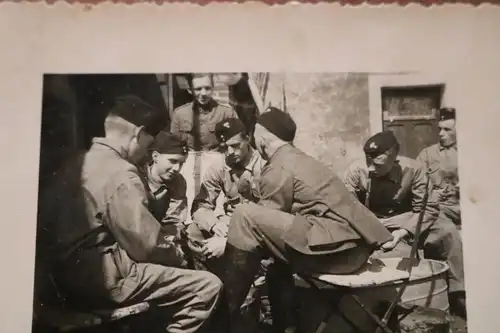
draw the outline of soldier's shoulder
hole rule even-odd
[[[222,111],[220,112],[228,113],[232,113],[234,112],[234,108],[230,104],[222,102],[216,101],[216,109]]]
[[[439,149],[439,143],[437,143],[432,145],[431,145],[423,149],[422,150],[419,154],[420,155],[422,155],[422,153],[434,151]]]
[[[179,114],[190,113],[192,110],[193,106],[193,102],[188,102],[174,109],[173,113],[174,115]]]
[[[366,163],[363,159],[359,158],[355,158],[347,164],[347,171],[357,171],[367,169]]]

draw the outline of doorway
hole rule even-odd
[[[445,88],[444,80],[438,80],[421,76],[404,74],[385,78],[377,77],[371,85],[370,94],[370,106],[371,128],[373,133],[384,130],[389,130],[393,131],[401,146],[400,155],[415,159],[424,148],[439,142],[438,111],[442,104]]]

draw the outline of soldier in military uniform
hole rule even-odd
[[[414,160],[403,156],[399,156],[399,144],[392,131],[385,131],[376,134],[368,139],[364,146],[366,161],[355,161],[347,170],[344,181],[348,189],[375,214],[392,233],[394,240],[384,245],[384,250],[389,251],[394,250],[402,240],[410,238],[415,234],[418,219],[423,207],[423,201],[426,191],[429,191],[429,198],[425,208],[422,224],[422,233],[419,240],[423,246],[424,254],[427,258],[446,261],[449,266],[449,286],[450,304],[453,311],[460,315],[465,315],[464,276],[462,245],[462,239],[453,223],[440,215],[439,205],[436,196],[436,192],[432,190],[432,186],[427,186],[427,175],[425,166]],[[389,257],[391,253],[382,255]],[[402,251],[400,246],[397,250]]]
[[[456,110],[453,108],[440,108],[439,129],[439,142],[422,150],[422,151],[416,159],[431,170],[431,179],[438,194],[440,208],[444,215],[460,228],[461,224],[458,166],[458,160],[456,132]]]
[[[282,268],[281,284],[273,286],[282,297],[270,300],[273,311],[273,324],[276,319],[276,332],[283,332],[296,325],[293,310],[286,307],[292,305],[290,297],[294,284],[291,272],[296,271],[306,271],[314,273],[325,273],[346,274],[354,272],[364,265],[375,248],[392,239],[391,235],[376,217],[351,195],[341,180],[330,169],[293,146],[296,129],[296,125],[290,115],[276,108],[270,108],[259,117],[255,130],[255,140],[258,151],[267,162],[262,171],[259,188],[261,196],[258,204],[248,203],[237,206],[231,218],[225,252],[226,270],[223,280],[230,313],[231,332],[238,333],[241,317],[240,306],[259,267],[262,256],[271,256]]]
[[[182,255],[182,251],[181,232],[184,230],[188,212],[186,190],[186,181],[180,173],[183,164],[185,163],[187,155],[187,144],[175,135],[167,132],[161,131],[155,138],[155,140],[149,149],[149,153],[146,161],[140,170],[143,176],[148,195],[149,210],[161,224],[163,231],[177,247],[180,255]]]
[[[221,274],[220,265],[218,258],[222,256],[226,243],[230,216],[237,204],[258,201],[258,181],[264,162],[259,153],[250,146],[250,138],[243,123],[239,119],[234,118],[217,123],[215,132],[224,153],[219,160],[209,166],[204,175],[200,190],[192,203],[192,213],[193,223],[187,228],[190,237],[199,241],[204,244],[200,249],[200,255],[196,255],[198,267],[204,267]],[[222,192],[225,198],[223,215],[217,214],[216,209],[217,199]]]
[[[159,130],[163,127],[162,116],[158,111],[135,96],[125,96],[118,99],[105,121],[105,138],[95,138],[89,151],[62,169],[53,183],[41,196],[40,211],[40,222],[46,232],[45,236],[50,237],[52,266],[56,283],[72,304],[92,309],[112,308],[146,301],[156,304],[164,314],[162,326],[169,332],[198,332],[216,309],[222,285],[220,279],[208,272],[190,270],[182,268],[183,258],[176,255],[176,250],[156,219],[149,211],[147,193],[136,164],[143,159]]]
[[[221,121],[238,117],[235,111],[231,106],[221,104],[213,98],[213,87],[214,89],[213,75],[209,73],[193,73],[188,78],[190,89],[189,90],[193,96],[193,102],[188,103],[174,110],[171,121],[171,132],[186,141],[190,150],[199,151],[205,151],[216,150],[218,147],[218,142],[215,133],[215,125]]]

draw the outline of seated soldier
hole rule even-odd
[[[140,170],[142,175],[145,180],[145,184],[148,194],[149,207],[150,211],[162,225],[163,231],[171,240],[178,248],[180,254],[182,252],[181,245],[181,233],[184,228],[187,216],[186,179],[179,173],[187,157],[188,151],[186,143],[177,136],[167,132],[161,131],[156,137],[152,145],[149,149],[149,154],[146,162]]]
[[[348,274],[357,271],[364,265],[375,248],[392,239],[391,235],[375,216],[350,194],[341,180],[327,167],[293,146],[296,129],[296,125],[290,115],[276,108],[270,108],[259,117],[255,130],[255,141],[257,149],[267,162],[261,173],[259,188],[261,196],[259,203],[245,203],[237,206],[231,217],[225,253],[226,268],[223,280],[227,303],[229,308],[231,332],[236,333],[240,331],[242,323],[241,305],[260,266],[262,257],[272,256],[275,261],[274,268],[282,274],[278,282],[269,287],[274,295],[269,297],[275,332],[284,332],[296,327],[293,305],[294,271],[306,271],[312,273]]]
[[[460,228],[461,221],[459,187],[458,166],[455,111],[455,108],[443,108],[440,110],[439,127],[439,142],[422,150],[422,151],[416,159],[431,170],[431,179],[436,189],[441,210],[444,215]]]
[[[431,186],[426,189],[427,181],[426,169],[417,161],[399,155],[399,144],[392,131],[385,131],[377,134],[368,139],[364,146],[366,162],[358,161],[354,162],[347,171],[345,177],[345,183],[348,189],[376,215],[380,220],[392,233],[394,240],[384,245],[384,250],[391,251],[404,239],[414,235],[421,210],[423,209],[423,200],[426,190],[430,191],[422,224],[422,233],[419,241],[423,244],[424,256],[430,259],[447,261],[449,268],[449,296],[451,309],[457,314],[465,317],[464,273],[462,247],[462,240],[455,226],[447,219],[443,219],[440,215],[439,206]]]
[[[171,332],[196,332],[202,329],[217,306],[222,285],[220,279],[208,272],[190,270],[182,268],[184,258],[176,255],[176,249],[163,232],[160,224],[149,210],[146,190],[136,164],[143,158],[158,132],[163,127],[162,116],[158,111],[135,96],[124,96],[118,100],[105,119],[105,138],[94,138],[90,150],[61,170],[52,184],[41,196],[40,211],[40,222],[50,236],[52,267],[56,283],[73,305],[93,309],[113,308],[147,301],[157,306],[162,320],[162,329]]]
[[[194,253],[195,263],[199,268],[208,269],[220,276],[222,263],[218,259],[224,252],[230,216],[236,205],[246,202],[257,202],[259,197],[258,192],[258,181],[261,170],[265,162],[258,153],[250,145],[250,138],[242,121],[234,118],[220,122],[215,126],[215,133],[224,152],[223,156],[217,162],[210,165],[204,175],[200,190],[193,202],[192,207],[193,223],[188,228],[188,233],[192,239],[196,239],[204,244],[200,250],[199,256]],[[216,211],[216,200],[222,192],[225,196],[224,209],[225,215],[217,216]]]

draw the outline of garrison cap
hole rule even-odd
[[[291,142],[294,140],[296,132],[297,127],[295,122],[289,114],[275,107],[268,107],[265,112],[260,115],[257,121],[257,123],[264,127],[270,132],[276,136],[284,141]]]
[[[376,157],[384,153],[399,144],[393,132],[391,131],[384,131],[376,134],[369,138],[366,142],[363,149],[366,154],[372,157]]]
[[[156,151],[161,154],[174,154],[187,155],[188,151],[187,143],[175,134],[168,132],[164,131],[160,131],[156,137],[153,143],[148,150],[152,151]]]
[[[240,133],[246,134],[247,132],[246,127],[240,119],[236,118],[230,118],[219,122],[215,125],[215,134],[219,143],[224,143],[231,138],[236,135]]]
[[[451,119],[455,119],[456,116],[456,112],[455,108],[451,108],[447,107],[445,108],[441,108],[439,111],[439,120],[442,121]]]
[[[137,96],[133,95],[124,95],[116,98],[115,103],[109,113],[110,114],[121,118],[137,126],[144,126],[144,130],[150,135],[155,136],[166,126],[166,120],[161,113],[161,112],[151,105],[147,103]]]

